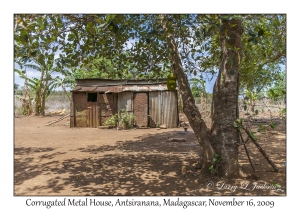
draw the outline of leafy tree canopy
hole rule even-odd
[[[71,15],[56,14],[52,15],[40,15],[28,14],[24,15],[15,15],[15,61],[21,65],[33,59],[39,59],[38,51],[51,55],[59,52],[59,58],[56,62],[56,66],[61,69],[80,66],[82,70],[96,70],[92,76],[99,76],[113,78],[141,78],[166,77],[171,68],[170,55],[174,52],[167,46],[167,38],[162,26],[162,21],[159,15],[94,14],[90,15],[81,14]],[[249,89],[258,88],[271,84],[281,71],[280,64],[285,65],[286,47],[286,15],[217,15],[173,14],[168,16],[169,22],[168,30],[174,34],[184,68],[185,73],[197,77],[204,73],[212,75],[217,74],[220,63],[220,53],[219,32],[222,25],[222,19],[238,18],[243,20],[245,33],[242,38],[243,44],[243,52],[240,65],[240,85]],[[232,57],[229,61],[233,65],[235,61]],[[231,50],[240,50],[232,48]]]

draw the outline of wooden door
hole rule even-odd
[[[74,93],[73,95],[74,107],[75,127],[87,127],[87,116],[86,111],[87,101],[87,97],[86,93]]]
[[[96,102],[87,102],[86,110],[87,126],[88,127],[94,127],[94,128],[99,126],[98,108],[98,103]]]

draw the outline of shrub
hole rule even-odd
[[[118,114],[116,114],[107,119],[103,124],[103,125],[116,127],[118,122],[121,122],[123,126],[124,129],[129,129],[133,127],[134,123],[135,117],[133,113],[129,113],[123,109],[122,108],[120,115],[118,119]]]
[[[103,124],[109,126],[111,126],[116,127],[118,122],[118,114],[116,114],[106,120]]]
[[[134,123],[135,117],[133,113],[129,113],[123,109],[122,110],[120,116],[120,120],[122,124],[124,127],[124,129],[128,129],[132,128]]]

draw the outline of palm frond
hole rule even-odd
[[[16,69],[13,70],[17,73],[18,73],[18,74],[21,78],[26,79],[27,78],[25,74],[24,74],[22,70]]]
[[[43,69],[41,67],[33,64],[26,64],[23,66],[31,68],[38,71],[41,71]]]

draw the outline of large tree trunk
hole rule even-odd
[[[220,71],[214,89],[212,105],[212,129],[209,130],[201,116],[200,112],[196,106],[191,91],[188,80],[184,72],[179,54],[173,34],[168,29],[168,20],[166,15],[161,15],[163,28],[167,36],[168,47],[172,50],[171,57],[173,65],[173,70],[176,75],[178,84],[179,91],[182,97],[183,105],[183,110],[188,119],[191,126],[197,138],[201,148],[201,166],[206,169],[213,165],[219,176],[224,176],[231,177],[239,174],[238,157],[239,135],[237,130],[233,126],[233,122],[239,117],[238,108],[238,73],[241,56],[241,33],[242,35],[241,21],[235,20],[228,21],[224,20],[221,33],[221,41],[222,53]],[[215,154],[220,155],[221,159],[217,164],[212,161]]]
[[[222,157],[217,167],[218,174],[227,176],[229,177],[239,175],[238,156],[239,134],[237,129],[233,127],[233,122],[239,117],[238,100],[238,87],[239,67],[241,56],[241,51],[242,47],[241,42],[242,28],[240,20],[223,20],[223,23],[221,33],[221,46],[222,50],[221,59],[221,64],[217,80],[214,87],[213,98],[211,143],[216,153]]]
[[[168,20],[166,15],[161,15],[162,23],[165,32],[167,36],[168,44],[169,47],[172,51],[171,55],[173,66],[173,71],[177,78],[178,86],[180,94],[182,98],[183,106],[183,111],[187,117],[190,124],[197,138],[201,148],[200,155],[200,163],[203,169],[207,169],[211,162],[213,158],[214,153],[212,148],[209,142],[210,136],[210,131],[203,120],[199,111],[195,104],[195,102],[191,92],[190,85],[186,76],[184,72],[179,54],[175,40],[173,35],[168,29]]]

